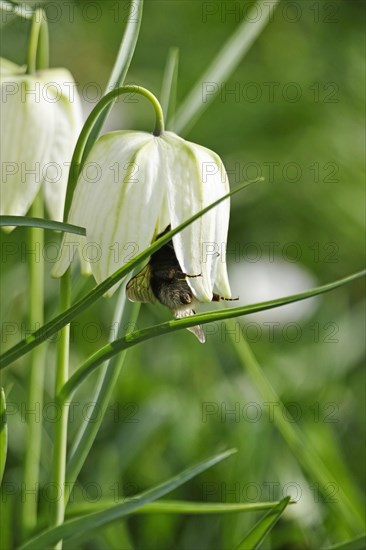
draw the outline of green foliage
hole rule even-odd
[[[0,485],[2,480],[6,462],[7,451],[8,441],[8,433],[6,413],[6,402],[4,390],[5,389],[1,388],[0,393]]]
[[[103,509],[102,511],[91,513],[79,518],[67,521],[57,527],[50,529],[39,535],[22,546],[22,550],[37,550],[55,544],[61,539],[69,540],[73,541],[87,538],[91,530],[101,527],[122,517],[132,513],[141,507],[165,495],[204,471],[233,454],[236,450],[230,450],[215,456],[189,468],[165,482],[130,499],[128,499],[110,508]]]
[[[366,535],[362,535],[364,536],[358,537],[355,539],[344,542],[328,548],[327,550],[362,550],[365,548],[366,544]]]
[[[264,537],[263,548],[311,550],[317,548],[358,550],[364,547],[364,485],[364,318],[363,286],[360,279],[316,299],[310,309],[273,309],[271,315],[224,321],[229,311],[199,312],[199,322],[216,320],[206,327],[207,344],[200,347],[184,329],[155,338],[159,334],[187,326],[187,321],[172,321],[160,306],[143,305],[140,312],[125,308],[122,288],[118,300],[97,300],[117,279],[94,291],[75,268],[71,277],[76,297],[68,313],[57,317],[58,283],[48,277],[54,260],[46,254],[45,323],[36,342],[29,334],[40,326],[29,326],[27,272],[26,229],[21,227],[1,238],[4,252],[1,287],[3,344],[11,365],[3,374],[9,413],[8,455],[0,503],[0,548],[11,549],[29,539],[25,547],[43,548],[64,536],[64,550],[87,549],[237,548],[255,548]],[[264,283],[259,276],[254,294],[240,303],[240,312],[258,311],[282,303],[277,296],[300,295],[305,287],[328,288],[323,284],[360,271],[364,263],[363,230],[364,167],[362,2],[354,1],[279,3],[262,33],[258,21],[247,22],[251,3],[232,2],[230,16],[227,2],[145,2],[143,25],[126,83],[137,83],[159,93],[168,51],[176,47],[167,64],[162,90],[164,112],[170,114],[168,128],[185,129],[188,138],[219,152],[228,170],[232,188],[242,181],[264,177],[266,183],[233,198],[228,252],[229,273],[240,273],[232,284],[233,296],[245,294],[245,274],[255,266],[259,275],[279,265],[285,270],[276,295],[260,296]],[[136,45],[140,17],[134,22],[129,15],[142,8],[142,2],[103,2],[100,21],[94,24],[83,2],[61,12],[61,19],[50,23],[52,65],[66,65],[77,78],[88,112],[93,105],[85,90],[93,80],[101,91],[124,80]],[[50,464],[55,421],[51,410],[59,410],[53,395],[57,330],[71,322],[70,388],[81,365],[91,366],[96,358],[103,366],[79,385],[69,412],[67,481],[78,483],[70,489],[65,524],[49,530]],[[25,411],[30,356],[22,354],[47,339],[43,406],[35,405],[34,419],[42,420],[42,447],[37,528],[27,537],[21,534],[18,511],[25,504],[21,486],[24,457],[27,451],[26,422],[33,416]],[[119,103],[108,120],[109,128],[142,128],[151,126],[149,105]],[[9,13],[1,55],[24,65],[26,47],[23,23]],[[198,469],[186,467],[219,449],[237,447],[238,453],[212,470],[206,461]],[[42,220],[3,218],[1,222],[78,232],[84,229]],[[311,276],[313,283],[299,289],[285,288],[292,280],[292,266]],[[130,343],[143,342],[105,361],[115,339]],[[60,235],[45,231],[46,249],[58,244]],[[121,31],[129,21],[112,77],[110,71],[120,44]],[[295,502],[267,535],[288,502],[289,493]],[[153,500],[175,488],[172,501]],[[106,119],[102,116],[92,134],[91,144]],[[4,429],[1,433],[1,464],[5,459]],[[14,2],[0,2],[5,7],[16,11]],[[248,33],[257,40],[249,51]],[[171,480],[175,472],[184,470],[185,474]]]
[[[244,550],[251,549],[255,550],[260,547],[261,544],[280,518],[290,501],[290,497],[286,497],[262,518],[253,528],[237,547],[237,550]]]
[[[84,228],[70,224],[40,218],[36,218],[19,216],[0,216],[0,226],[7,227],[35,227],[52,230],[58,231],[67,232],[80,235],[85,235],[85,228]]]

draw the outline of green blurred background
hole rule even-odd
[[[364,171],[365,167],[364,102],[365,76],[363,63],[365,4],[358,0],[282,2],[268,25],[227,82],[208,83],[221,92],[185,138],[217,151],[229,172],[232,187],[243,180],[263,175],[267,181],[233,197],[228,248],[233,296],[240,296],[241,303],[250,303],[326,283],[361,269],[364,262]],[[286,514],[262,548],[285,549],[312,549],[356,535],[329,504],[337,497],[339,485],[322,488],[306,475],[277,430],[253,382],[249,380],[223,324],[206,327],[207,342],[203,347],[186,331],[144,343],[129,352],[99,435],[80,475],[73,502],[96,502],[138,492],[163,480],[199,460],[225,448],[236,447],[239,453],[174,493],[171,498],[204,501],[270,501],[291,494],[297,502]],[[246,336],[271,383],[351,500],[362,514],[365,479],[364,420],[364,310],[362,281],[320,297],[311,304],[241,319],[236,325],[236,339]],[[179,104],[248,11],[249,2],[221,2],[146,0],[139,41],[126,82],[143,85],[159,96],[165,64],[170,47],[180,48],[177,100]],[[65,66],[71,71],[84,98],[85,115],[96,104],[86,99],[105,87],[117,52],[128,13],[129,2],[44,2],[50,21],[51,67]],[[96,549],[113,548],[201,550],[234,548],[261,514],[238,514],[214,516],[139,515],[94,533],[80,548]],[[10,437],[6,481],[20,484],[25,435],[24,415],[19,404],[25,401],[27,356],[4,374],[3,383],[13,408],[9,410]],[[107,341],[116,297],[100,301],[77,320],[73,330],[72,363],[74,367]],[[20,252],[2,263],[2,322],[27,323],[27,266]],[[141,100],[115,106],[106,128],[152,129],[151,107]],[[24,64],[28,28],[25,22],[11,20],[3,27],[2,56]],[[2,501],[3,549],[15,546],[20,491]],[[78,393],[70,426],[70,441],[85,414],[98,374],[93,374]],[[46,410],[42,481],[48,481],[53,424]],[[138,327],[167,320],[170,313],[159,307],[142,306]],[[48,344],[46,398],[51,401],[54,379],[55,343]],[[58,282],[47,277],[46,313],[50,319],[57,307]],[[21,228],[1,239],[5,242],[25,243],[26,231]],[[48,242],[59,242],[59,235],[47,232]],[[6,348],[18,338],[2,338]],[[81,288],[77,269],[74,286]]]

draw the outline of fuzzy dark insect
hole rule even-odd
[[[183,273],[176,256],[172,241],[169,241],[150,257],[149,263],[134,277],[129,281],[126,287],[127,297],[132,301],[139,301],[145,303],[154,303],[158,302],[170,309],[176,319],[194,315],[195,313],[194,306],[198,303],[189,286],[186,279],[191,278],[200,277],[202,274],[189,274]],[[193,332],[200,342],[205,343],[205,337],[201,326],[195,326],[188,329]],[[219,295],[214,293],[211,301],[219,301],[223,299]],[[158,238],[170,230],[169,226]]]

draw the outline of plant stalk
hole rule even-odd
[[[26,493],[21,511],[21,534],[26,537],[37,526],[37,516],[40,464],[42,440],[42,426],[40,414],[43,406],[43,395],[45,368],[45,355],[46,347],[44,345],[32,351],[30,357],[30,365],[27,401],[27,411],[34,411],[34,420],[27,416],[28,425],[24,466],[24,485]],[[28,232],[30,249],[28,266],[30,295],[29,306],[29,322],[32,331],[42,326],[44,322],[44,260],[43,256],[44,240],[44,230],[31,226]],[[36,9],[33,13],[28,47],[27,66],[27,73],[33,75],[40,66],[44,68],[48,67],[48,60],[49,45],[47,21],[43,9]],[[34,201],[29,214],[34,217],[43,218],[44,214],[43,194],[41,189]],[[34,498],[30,496],[29,491],[35,491]]]
[[[42,435],[42,424],[40,420],[40,412],[43,406],[43,396],[45,361],[45,344],[31,351],[29,361],[30,365],[28,382],[27,409],[27,425],[26,448],[24,466],[24,477],[25,497],[21,511],[21,529],[23,537],[28,536],[37,525],[37,512],[40,462]],[[28,267],[29,277],[29,321],[31,331],[42,326],[44,319],[44,262],[42,253],[44,244],[44,233],[42,229],[30,227],[28,231],[29,249]],[[43,198],[40,192],[31,206],[31,215],[43,217]],[[35,495],[30,494],[34,489]]]
[[[68,408],[66,402],[59,402],[60,415],[55,424],[53,453],[52,466],[52,482],[56,492],[55,498],[52,499],[51,508],[51,525],[54,527],[62,524],[64,520],[65,502],[65,481],[67,438]],[[69,351],[70,325],[66,325],[60,332],[60,338],[58,343],[57,364],[55,387],[55,395],[56,397],[68,379],[69,373]],[[61,279],[60,288],[60,308],[62,312],[69,307],[71,294],[71,270],[69,268]],[[59,541],[55,547],[56,550],[62,550],[62,541]]]

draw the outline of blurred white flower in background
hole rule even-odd
[[[243,260],[237,263],[230,263],[231,282],[235,295],[239,296],[238,305],[247,305],[274,299],[301,292],[317,286],[317,281],[314,275],[309,272],[302,264],[283,260],[282,258],[274,256],[270,258],[261,258],[254,262],[250,262]],[[253,314],[240,318],[242,322],[252,321],[284,324],[310,318],[317,308],[319,301],[318,296],[309,299]]]
[[[3,59],[0,61],[1,99],[1,139],[0,151],[2,167],[1,188],[1,215],[26,215],[42,185],[47,209],[51,219],[62,221],[65,196],[70,162],[76,141],[82,126],[82,114],[79,97],[71,74],[65,69],[61,68],[38,71],[33,75],[24,74],[24,68]]]

